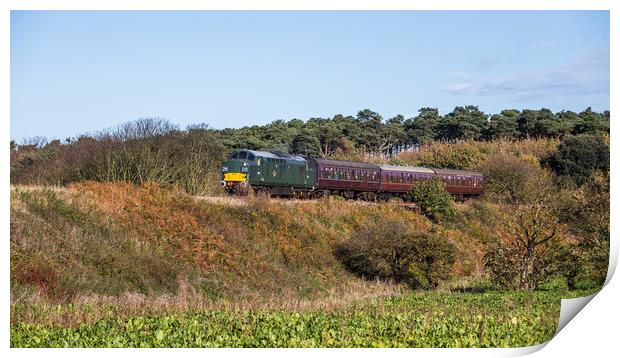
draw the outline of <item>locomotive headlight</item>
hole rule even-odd
[[[226,166],[222,166],[221,171],[223,172],[227,172],[228,171],[228,167]]]
[[[224,181],[221,181],[220,183],[221,187],[224,187],[228,184]]]

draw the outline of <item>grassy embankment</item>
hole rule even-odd
[[[137,186],[126,183],[90,183],[73,184],[67,188],[15,187],[11,191],[11,317],[13,346],[138,346],[142,345],[309,346],[433,346],[472,346],[537,344],[551,337],[557,321],[560,292],[520,293],[447,293],[451,286],[480,277],[483,237],[477,230],[474,217],[465,227],[438,227],[413,211],[387,204],[361,203],[330,199],[319,201],[287,201],[258,199],[211,199],[194,197],[153,185]],[[408,225],[413,230],[430,230],[456,244],[459,256],[453,270],[456,280],[444,286],[441,293],[415,293],[401,285],[365,280],[346,271],[334,253],[334,246],[379,217]],[[297,333],[291,333],[291,325],[301,327]]]

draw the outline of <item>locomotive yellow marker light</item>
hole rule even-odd
[[[247,178],[247,174],[243,173],[225,173],[224,176],[224,181],[229,182],[245,182]]]

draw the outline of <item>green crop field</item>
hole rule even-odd
[[[535,345],[551,339],[556,329],[561,299],[568,294],[564,291],[540,291],[505,293],[496,292],[482,293],[418,293],[406,296],[379,299],[355,303],[329,311],[316,310],[301,312],[270,310],[222,310],[99,320],[93,324],[70,327],[49,327],[24,323],[13,324],[11,328],[11,347],[18,347],[514,347]],[[570,292],[571,298],[587,294],[587,292]],[[19,310],[18,304],[12,310]]]

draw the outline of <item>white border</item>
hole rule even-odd
[[[618,80],[617,76],[618,50],[619,10],[617,1],[591,0],[520,0],[484,1],[440,0],[424,2],[390,0],[384,1],[310,0],[264,0],[199,1],[195,0],[165,1],[161,0],[137,0],[125,1],[119,0],[97,1],[63,0],[53,1],[33,0],[9,1],[2,2],[0,16],[0,48],[5,50],[0,57],[0,66],[5,74],[3,84],[0,91],[1,131],[5,139],[5,149],[0,152],[4,162],[2,184],[6,189],[2,193],[2,229],[5,234],[5,243],[2,248],[4,258],[2,268],[3,296],[5,304],[1,314],[4,325],[1,334],[4,350],[9,348],[9,212],[9,153],[7,149],[10,133],[10,66],[9,62],[10,40],[10,10],[104,10],[173,9],[234,10],[238,9],[329,10],[409,9],[414,10],[564,10],[611,10],[611,68],[610,109],[613,114],[618,108]],[[617,279],[612,281],[553,339],[537,354],[542,355],[594,355],[617,351],[618,303],[620,299],[620,288]],[[361,350],[357,349],[325,350],[278,349],[274,350],[238,350],[226,349],[214,351],[194,350],[173,351],[198,355],[213,353],[223,355],[248,354],[287,356],[292,354],[305,356],[320,354],[334,355],[351,354],[366,356],[381,354],[401,355],[422,354],[426,355],[505,356],[526,354],[541,349],[544,345],[519,349],[447,349]],[[171,350],[112,350],[106,349],[46,350],[10,350],[9,354],[38,354],[81,355],[85,353],[96,355],[123,354],[146,354],[158,356],[170,355]],[[619,181],[615,175],[611,178],[611,213],[612,223],[618,219],[617,191]],[[612,260],[610,264],[610,279],[616,265],[618,252],[617,231],[612,224]],[[615,144],[611,145],[612,172],[616,173],[617,165],[614,159],[618,157]],[[611,125],[611,137],[616,139],[618,130],[613,119]]]

